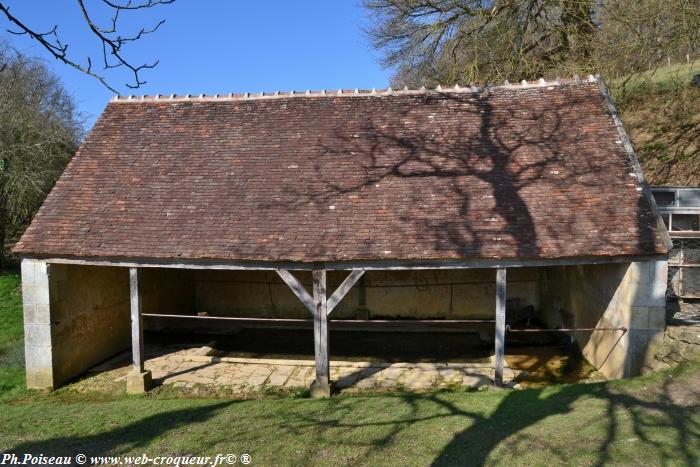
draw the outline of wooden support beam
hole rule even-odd
[[[280,277],[289,287],[311,314],[315,316],[316,310],[316,305],[314,299],[307,291],[304,286],[300,283],[296,277],[291,274],[288,270],[278,269],[276,271]]]
[[[130,297],[131,319],[132,343],[133,366],[134,373],[144,373],[144,345],[143,341],[142,310],[142,303],[139,280],[140,276],[140,272],[138,268],[129,268],[130,284]]]
[[[310,296],[304,287],[287,269],[276,269],[277,273],[310,312],[313,316],[314,330],[315,380],[311,387],[311,394],[315,397],[330,397],[330,378],[328,332],[328,315],[342,299],[352,287],[364,274],[364,270],[353,270],[340,285],[329,299],[327,291],[327,271],[323,269],[316,269],[312,270],[313,284],[313,296]]]
[[[363,270],[353,270],[339,286],[328,300],[327,303],[327,313],[330,314],[358,280],[362,277],[365,271]]]
[[[301,270],[308,271],[321,267],[326,270],[428,270],[529,267],[593,264],[627,263],[641,261],[666,260],[666,255],[658,255],[614,256],[580,256],[567,258],[521,259],[480,259],[458,260],[447,259],[423,260],[366,260],[326,262],[319,266],[315,263],[307,262],[234,261],[164,259],[142,258],[127,261],[119,258],[106,257],[89,259],[69,256],[24,255],[23,258],[41,259],[50,264],[62,264],[149,268],[201,269],[210,270]]]
[[[330,380],[329,357],[328,334],[327,287],[327,275],[325,270],[313,270],[313,298],[315,306],[314,323],[314,340],[316,376],[314,384],[312,387],[312,395],[325,396],[330,396]]]
[[[494,383],[497,385],[502,385],[503,381],[504,356],[506,305],[506,268],[498,268],[496,276],[496,310],[495,339],[495,364]]]

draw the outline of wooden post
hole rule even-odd
[[[140,272],[138,268],[129,268],[130,282],[130,296],[131,318],[132,344],[133,368],[133,373],[140,373],[144,371],[144,349],[143,338],[142,319],[141,315],[142,311],[142,306],[139,280]]]
[[[314,334],[315,364],[316,376],[311,388],[311,394],[315,397],[326,397],[330,396],[330,383],[328,333],[327,292],[327,283],[326,270],[313,270],[313,297],[315,306],[314,321]]]
[[[330,314],[346,295],[352,287],[364,274],[364,270],[353,270],[338,287],[328,300],[326,305],[327,309],[327,314]]]
[[[354,270],[350,273],[329,298],[327,288],[327,271],[323,269],[312,269],[313,285],[313,296],[309,295],[304,286],[287,270],[279,269],[276,271],[280,277],[313,315],[314,329],[315,379],[310,388],[312,397],[329,397],[331,392],[329,359],[328,330],[328,316],[341,301],[352,287],[364,275],[364,270]]]
[[[139,281],[140,277],[140,270],[137,268],[129,268],[131,321],[132,341],[133,371],[127,377],[127,393],[142,393],[150,389],[151,383],[151,375],[150,371],[145,371],[144,366],[144,348],[142,318],[142,304]]]
[[[684,279],[684,273],[685,265],[684,261],[685,243],[682,239],[680,245],[678,275],[678,297],[682,298],[685,294]]]
[[[304,286],[287,270],[279,270],[275,270],[279,276],[288,286],[312,315],[315,315],[316,307],[312,296],[308,294]]]
[[[503,381],[504,355],[505,328],[506,308],[506,268],[498,268],[496,276],[496,313],[495,336],[495,368],[494,383],[497,385],[502,385]]]

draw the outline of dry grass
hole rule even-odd
[[[688,64],[662,68],[634,78],[627,82],[624,90],[618,89],[614,94],[617,105],[648,180],[652,185],[673,185],[700,186],[700,86],[691,84],[692,77],[700,72],[700,63]]]

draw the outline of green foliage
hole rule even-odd
[[[21,341],[23,336],[23,322],[20,278],[18,273],[4,273],[0,275],[0,359],[6,355],[9,348],[17,342]]]
[[[0,247],[6,238],[16,236],[28,223],[76,150],[82,130],[72,97],[67,93],[56,76],[51,73],[43,62],[27,58],[0,43]]]

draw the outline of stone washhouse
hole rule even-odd
[[[312,395],[330,395],[329,323],[388,321],[450,325],[486,324],[493,340],[493,382],[502,383],[508,316],[515,305],[532,309],[542,324],[570,333],[588,360],[609,379],[638,374],[644,366],[649,346],[663,334],[669,239],[628,138],[601,78],[414,90],[354,90],[187,96],[117,96],[109,103],[14,250],[22,259],[27,385],[31,388],[55,388],[129,347],[133,353],[133,371],[126,382],[130,391],[147,391],[151,376],[144,368],[143,325],[159,327],[156,318],[203,316],[256,321],[304,320],[313,325],[315,368]]]

